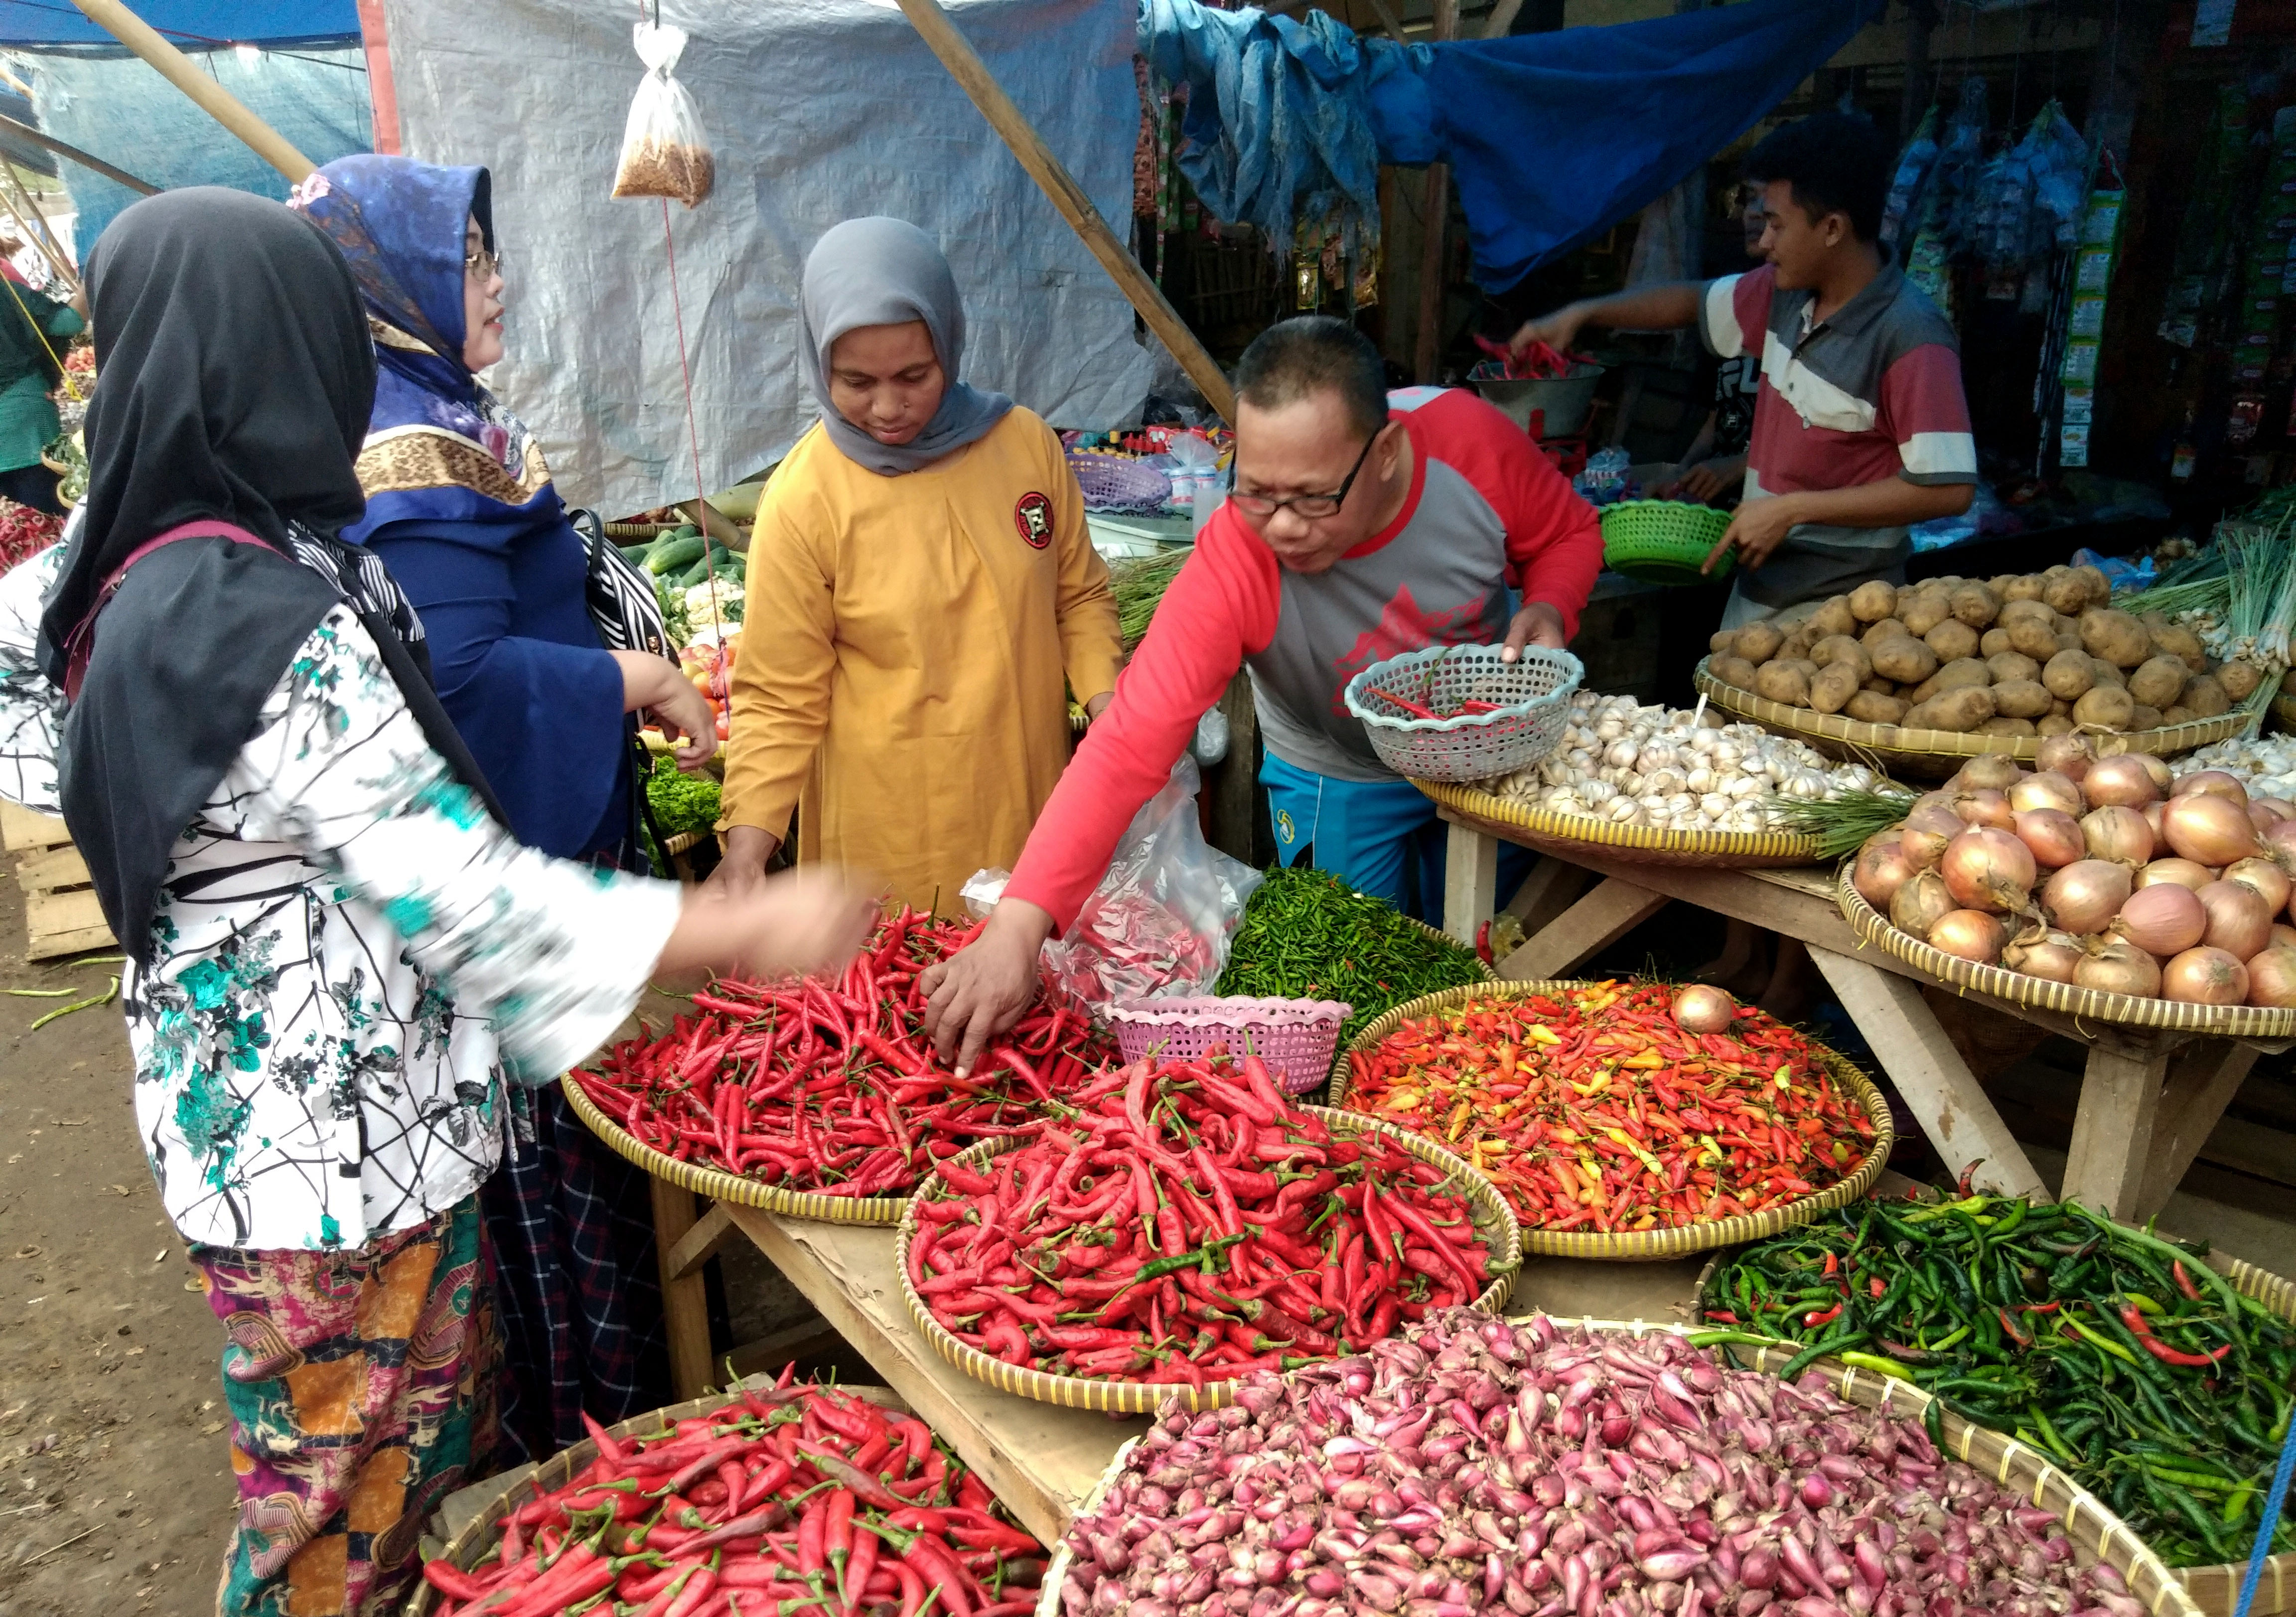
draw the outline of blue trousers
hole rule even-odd
[[[1267,790],[1279,864],[1289,868],[1303,860],[1431,925],[1441,926],[1447,833],[1433,802],[1406,781],[1363,783],[1324,776],[1300,768],[1268,752],[1264,757],[1259,780]],[[1498,901],[1505,902],[1526,877],[1535,855],[1517,846],[1501,846]]]

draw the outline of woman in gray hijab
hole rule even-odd
[[[1069,694],[1095,717],[1111,697],[1121,653],[1107,570],[1088,544],[1081,496],[1056,436],[1033,412],[960,380],[966,317],[949,264],[929,235],[906,221],[875,218],[847,221],[825,234],[808,257],[802,286],[803,365],[824,415],[782,463],[761,499],[749,556],[746,620],[734,669],[724,800],[726,853],[712,882],[739,892],[760,878],[798,808],[801,859],[840,861],[882,878],[895,901],[949,909],[975,871],[1013,864],[1069,754]]]

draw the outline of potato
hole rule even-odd
[[[1777,654],[1784,638],[1784,633],[1772,623],[1762,622],[1743,626],[1737,631],[1733,650],[1736,656],[1756,665],[1766,663]]]
[[[1718,630],[1710,636],[1710,653],[1719,655],[1730,653],[1734,648],[1737,631],[1730,630]]]
[[[2231,697],[2219,675],[2200,675],[2193,677],[2186,685],[2182,694],[2182,704],[2198,718],[2211,718],[2228,712],[2234,705]]]
[[[1931,628],[1923,639],[1944,663],[1974,657],[1979,649],[1980,636],[1977,629],[1956,619],[1948,619]]]
[[[2091,606],[2103,606],[2110,598],[2110,587],[2100,572],[2092,567],[2069,569],[2061,573],[2052,569],[2053,577],[2046,575],[2041,598],[2061,613],[2077,617]]]
[[[2076,727],[2069,716],[2053,714],[2038,721],[2036,727],[2038,734],[2042,736],[2049,736],[2071,733]]]
[[[1806,621],[1791,628],[1786,634],[1775,660],[1792,660],[1807,658],[1811,648],[1820,637],[1811,623]]]
[[[2103,571],[2094,565],[2083,565],[2072,569],[2073,575],[2083,582],[2088,591],[2088,603],[2091,606],[2103,607],[2110,603],[2112,589],[2110,582]]]
[[[2013,652],[2005,652],[1988,656],[1986,661],[1996,685],[2020,680],[2038,681],[2042,664],[2033,658]]]
[[[1908,636],[1886,640],[1871,650],[1874,670],[1902,684],[1917,684],[1933,675],[1940,664],[1936,653],[1925,644]]]
[[[1920,707],[1944,688],[1936,674],[1932,674],[1929,678],[1909,687],[1901,687],[1899,692],[1914,707]]]
[[[1955,590],[1949,598],[1949,606],[1953,618],[1980,631],[1990,625],[1999,614],[2000,601],[1991,589],[1981,584],[1971,583]]]
[[[1715,679],[1733,687],[1751,692],[1756,688],[1757,669],[1754,665],[1742,657],[1732,655],[1725,655],[1710,659],[1708,670]]]
[[[1936,677],[1940,690],[1988,686],[1991,683],[1991,671],[1983,661],[1973,657],[1967,657],[1948,661],[1940,667]]]
[[[1980,638],[1979,654],[1989,660],[1997,655],[2013,654],[2013,648],[2007,629],[1997,626],[1986,629]]]
[[[2060,651],[2046,663],[2041,675],[2041,682],[2055,696],[2068,702],[2076,700],[2084,694],[2096,683],[2093,661],[2085,653],[2076,650]]]
[[[2029,718],[2007,717],[1997,715],[1985,721],[1978,728],[1978,734],[2013,737],[2029,737],[2038,734],[2034,722]]]
[[[2223,664],[2216,672],[2216,677],[2232,701],[2236,703],[2244,701],[2254,693],[2262,681],[2263,670],[2252,662],[2242,658],[2236,658]]]
[[[1861,643],[1872,650],[1887,639],[1894,637],[1911,637],[1904,624],[1896,618],[1882,619],[1866,628],[1859,636]]]
[[[2159,727],[2162,719],[2161,710],[2139,702],[2133,707],[2131,716],[2127,728],[2133,732],[2148,730]]]
[[[2083,613],[2078,622],[2084,649],[2123,669],[2135,668],[2147,660],[2151,650],[2150,640],[2140,622],[2128,613],[2101,607]]]
[[[1891,618],[1895,614],[1898,595],[1898,587],[1884,580],[1875,579],[1861,585],[1848,596],[1849,606],[1854,617],[1862,623],[1871,623]]]
[[[2053,700],[2047,689],[2036,680],[2028,677],[2004,681],[1992,687],[1996,715],[2021,719],[2036,719],[2049,713]]]
[[[2054,624],[2057,614],[2043,602],[2030,598],[2018,598],[2005,601],[1997,620],[2005,626],[2021,618],[2031,618]]]
[[[1996,592],[2005,602],[2005,612],[2007,603],[2019,601],[2040,601],[2044,588],[2044,580],[2038,574],[2013,575],[2002,582]]]
[[[1904,722],[1907,727],[1933,729],[1959,733],[1972,732],[1994,716],[1990,690],[1976,687],[1964,687],[1947,691],[1910,710]]]
[[[1950,615],[1949,602],[1947,593],[1928,584],[1918,588],[1900,594],[1897,615],[1910,635],[1920,637]]]
[[[2055,637],[2059,649],[2081,649],[2081,640],[2077,629],[2059,629]]]
[[[1792,669],[1801,673],[1805,678],[1814,678],[1820,669],[1816,662],[1806,657],[1782,657],[1775,661],[1781,666]]]
[[[2061,649],[2058,636],[2049,622],[2041,618],[2025,616],[2006,620],[2006,632],[2010,649],[2044,664]]]
[[[1867,690],[1851,696],[1845,710],[1850,718],[1862,722],[1879,725],[1896,725],[1901,723],[1910,705],[1898,697]]]
[[[2196,717],[2190,710],[2181,705],[2176,705],[2163,711],[2161,721],[2164,726],[2178,726],[2190,721]]]
[[[2126,688],[2127,676],[2120,668],[2106,659],[2091,656],[2090,661],[2094,684],[2112,685]]]
[[[2071,703],[2059,697],[2052,702],[2050,711],[2052,717],[2069,718],[2071,710]]]
[[[1835,635],[1857,635],[1862,622],[1852,612],[1848,595],[1829,597],[1806,621],[1816,632],[1817,639]]]
[[[2072,716],[2079,726],[2114,730],[2126,729],[2136,705],[2124,687],[2109,685],[2100,685],[2091,689],[2075,702]]]
[[[2186,683],[2193,676],[2180,658],[2169,655],[2156,655],[2137,667],[2128,678],[2128,687],[2134,702],[2158,710],[2175,705]]]
[[[1809,706],[1809,679],[1799,668],[1779,661],[1763,664],[1757,669],[1754,688],[1759,695],[1773,702],[1800,707]]]
[[[1808,704],[1816,711],[1828,714],[1838,713],[1859,690],[1861,676],[1856,664],[1849,661],[1835,661],[1823,667],[1816,677],[1808,682]]]
[[[1857,670],[1860,683],[1872,673],[1870,654],[1866,647],[1849,635],[1826,636],[1812,648],[1811,659],[1821,669],[1838,661],[1854,665]]]

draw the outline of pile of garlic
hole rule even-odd
[[[2174,758],[2169,764],[2178,776],[2206,769],[2223,770],[2241,780],[2251,799],[2296,797],[2296,735],[2276,734],[2247,739],[2234,737]]]
[[[1611,824],[1685,831],[1761,832],[1782,823],[1781,799],[1812,800],[1874,786],[1880,777],[1866,766],[1836,764],[1799,740],[1772,735],[1750,723],[1718,723],[1718,714],[1644,705],[1628,696],[1602,695],[1582,690],[1573,694],[1570,724],[1556,748],[1539,764],[1486,784],[1491,794],[1560,814],[1597,818]]]

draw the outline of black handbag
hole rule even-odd
[[[584,542],[586,553],[586,605],[606,650],[643,650],[672,660],[675,656],[652,580],[608,541],[603,524],[594,512],[575,508],[567,513]]]

